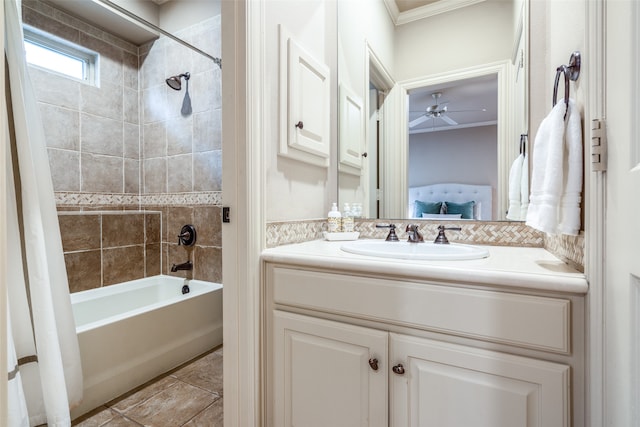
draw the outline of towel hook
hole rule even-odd
[[[566,105],[564,119],[566,119],[569,103],[569,93],[570,81],[576,81],[579,77],[581,65],[581,59],[580,52],[576,51],[571,54],[569,65],[562,65],[557,68],[554,86],[553,97],[553,106],[557,105],[557,100],[558,86],[561,74],[564,74],[565,96],[564,95],[565,105]]]

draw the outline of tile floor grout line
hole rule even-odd
[[[180,427],[183,427],[196,418],[201,414],[214,405],[219,399],[220,398],[216,399],[212,402],[212,403],[208,405],[200,411],[195,414],[190,418],[180,425]]]
[[[219,388],[210,383],[211,387],[206,389],[207,383],[213,378],[205,376],[199,377],[198,372],[207,372],[222,363],[223,357],[222,350],[224,346],[220,345],[165,373],[100,406],[105,409],[98,411],[99,407],[95,409],[95,414],[89,418],[78,417],[82,420],[79,425],[97,425],[90,422],[91,418],[96,417],[104,410],[108,410],[112,417],[99,425],[104,426],[112,422],[116,423],[123,420],[133,423],[135,426],[144,427],[145,425],[128,415],[128,412],[180,384],[195,388],[208,395],[213,399],[211,403],[188,419],[179,425],[184,426],[208,410],[212,410],[214,405],[219,404],[224,397],[223,390],[213,390]],[[152,394],[137,402],[124,410],[119,410],[115,406],[138,393],[148,390],[159,382],[165,380],[168,376],[170,380],[168,385],[154,390]],[[210,360],[189,372],[188,368],[217,352],[221,352]],[[188,378],[195,378],[194,382],[205,384],[204,386],[191,383]],[[181,376],[177,374],[184,369],[185,374]]]

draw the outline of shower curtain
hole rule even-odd
[[[6,318],[8,349],[8,426],[32,426],[42,424],[50,426],[70,426],[70,408],[78,404],[82,397],[82,374],[79,350],[68,290],[68,284],[43,128],[33,89],[29,80],[24,55],[20,0],[4,0],[5,58],[6,83],[3,120],[7,120],[7,155],[6,175],[8,187],[6,205],[7,237],[8,248],[6,281],[7,285],[8,307],[2,311]]]

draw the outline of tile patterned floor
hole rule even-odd
[[[138,427],[142,426],[155,427],[223,427],[223,388],[222,363],[223,357],[222,346],[180,367],[167,373],[136,389],[110,402],[73,422],[72,426],[83,427]]]

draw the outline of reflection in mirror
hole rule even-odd
[[[469,200],[459,200],[463,203],[472,203],[476,209],[469,219],[490,220],[497,218],[498,201],[494,191],[498,186],[497,160],[498,156],[497,121],[497,74],[478,77],[419,88],[409,91],[408,209],[407,217],[415,217],[415,197],[422,193],[420,201],[453,202],[443,191],[460,192],[459,184],[485,186],[488,190],[488,197],[481,198],[481,191],[471,192],[468,196]],[[442,186],[441,190],[436,190],[435,184]]]
[[[366,108],[363,139],[359,141],[349,140],[348,144],[367,156],[360,159],[360,169],[348,173],[340,167],[338,195],[341,202],[360,202],[365,206],[363,217],[399,219],[414,216],[409,188],[436,183],[482,185],[490,189],[490,199],[482,201],[484,214],[473,219],[504,220],[508,201],[508,175],[511,164],[518,155],[520,134],[527,133],[527,70],[524,63],[526,56],[527,0],[480,0],[476,2],[446,2],[460,5],[444,11],[440,2],[399,12],[393,0],[355,0],[338,3],[338,78],[340,87],[347,86]],[[343,144],[343,122],[338,122],[341,148]],[[477,98],[482,91],[489,98]]]

